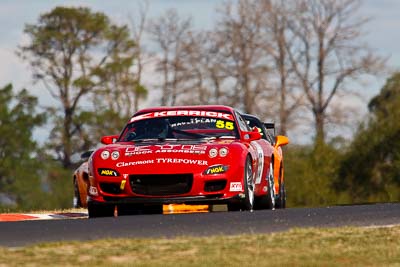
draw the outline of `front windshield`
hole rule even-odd
[[[192,139],[215,138],[238,138],[238,133],[236,125],[232,115],[227,113],[213,112],[207,112],[208,115],[214,115],[212,116],[196,116],[192,115],[184,116],[167,116],[153,117],[156,112],[151,115],[144,114],[137,118],[133,117],[130,123],[126,126],[119,139],[119,141],[135,141],[149,139]]]

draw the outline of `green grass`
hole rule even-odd
[[[400,266],[400,226],[376,228],[337,228],[319,229],[315,228],[295,229],[286,232],[270,234],[228,236],[198,237],[180,237],[172,239],[112,239],[82,242],[71,242],[49,243],[18,248],[10,248],[0,247],[0,266],[147,266],[247,266]]]

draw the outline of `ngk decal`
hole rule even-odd
[[[171,111],[152,112],[140,115],[134,117],[130,120],[131,122],[140,120],[148,118],[171,117],[174,116],[193,116],[198,117],[196,116],[203,117],[220,118],[229,120],[233,121],[234,120],[232,114],[219,112],[212,111],[196,110],[169,110]]]
[[[125,152],[125,156],[129,156],[138,155],[148,154],[152,153],[152,150],[148,147],[150,146],[137,146],[135,147],[127,147]]]

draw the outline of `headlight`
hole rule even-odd
[[[222,148],[219,150],[219,154],[221,157],[225,157],[228,153],[228,149],[226,148]]]
[[[218,153],[217,149],[215,148],[213,148],[209,150],[209,157],[212,158],[216,157]]]
[[[120,154],[118,151],[114,151],[111,153],[111,157],[113,160],[117,160],[119,158]]]
[[[110,154],[110,152],[106,150],[104,150],[103,152],[102,150],[101,157],[104,161],[105,160],[109,158]]]

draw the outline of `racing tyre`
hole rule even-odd
[[[88,214],[89,218],[106,217],[113,217],[114,215],[114,213],[115,205],[113,205],[102,203],[88,202]]]
[[[285,209],[286,207],[286,192],[284,183],[280,183],[280,189],[279,196],[277,200],[276,207],[279,209]]]
[[[270,170],[267,178],[268,180],[268,189],[266,195],[257,198],[256,208],[259,209],[274,209],[276,204],[275,201],[276,196],[275,191],[274,181],[274,177],[273,173],[274,173],[272,160],[270,166]]]
[[[78,186],[77,181],[78,180],[74,179],[74,189],[73,206],[75,208],[80,208],[82,207],[82,203],[81,200]]]
[[[254,202],[254,185],[252,167],[251,160],[248,156],[245,163],[244,176],[244,197],[241,201],[237,202],[228,203],[228,211],[249,210],[253,210]]]

